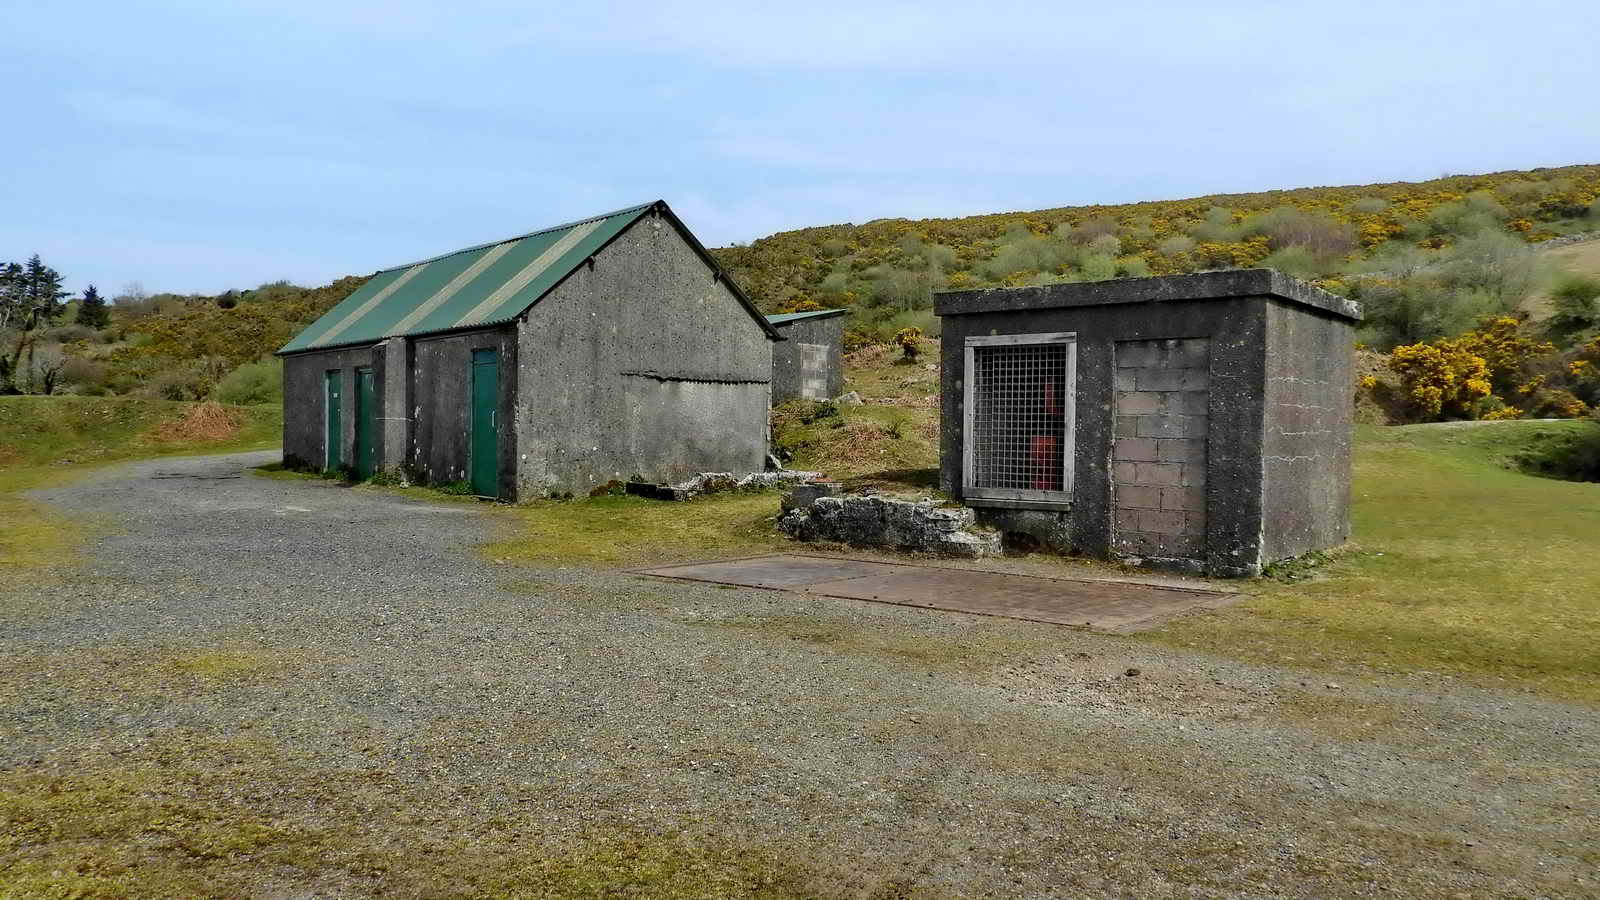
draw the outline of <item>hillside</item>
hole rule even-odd
[[[1274,267],[1363,302],[1368,316],[1359,340],[1378,350],[1457,337],[1495,316],[1526,313],[1535,323],[1551,315],[1568,270],[1579,274],[1600,270],[1600,242],[1568,244],[1543,253],[1538,248],[1556,238],[1600,232],[1600,164],[1440,178],[1427,182],[1308,188],[1116,205],[1069,207],[941,219],[890,219],[799,229],[712,251],[766,312],[829,307],[852,308],[847,347],[887,342],[908,325],[936,335],[931,294],[939,290],[998,285],[1027,285],[1263,265]],[[138,395],[174,400],[216,399],[241,405],[275,401],[279,376],[271,352],[366,280],[347,277],[313,289],[280,282],[209,296],[127,292],[116,298],[102,327],[71,324],[80,301],[59,303],[39,329],[0,333],[0,392]],[[1555,384],[1582,346],[1600,332],[1600,298],[1578,297],[1558,324],[1531,336],[1554,339],[1562,357],[1548,359]],[[1588,401],[1590,395],[1570,385],[1561,388]]]
[[[1444,177],[1427,182],[1308,188],[1116,205],[1067,207],[946,219],[891,219],[799,229],[713,252],[765,310],[850,306],[863,338],[881,340],[907,324],[930,327],[932,291],[998,285],[1020,285],[1263,265],[1275,267],[1368,302],[1374,342],[1385,345],[1445,336],[1470,326],[1477,315],[1515,309],[1540,281],[1529,249],[1555,237],[1600,230],[1600,165]]]

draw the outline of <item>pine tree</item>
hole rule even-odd
[[[109,323],[109,313],[106,302],[98,292],[96,287],[92,284],[87,287],[82,296],[75,320],[76,324],[98,329],[107,327]]]
[[[68,296],[68,292],[62,289],[62,276],[55,270],[43,264],[39,254],[34,254],[29,260],[23,273],[25,314],[27,321],[20,326],[24,332],[49,323],[59,311],[60,302]]]
[[[21,317],[25,292],[22,265],[13,262],[0,265],[0,331],[4,331]]]
[[[61,300],[69,294],[61,288],[62,278],[58,272],[43,264],[38,254],[33,254],[25,267],[5,266],[4,271],[8,279],[0,288],[4,293],[5,318],[7,326],[19,332],[9,355],[0,365],[0,393],[14,393],[18,391],[17,378],[24,352],[32,361],[37,329],[49,324],[58,312]],[[14,274],[15,284],[11,280],[15,268],[21,268],[20,274]],[[10,297],[15,293],[14,310]]]

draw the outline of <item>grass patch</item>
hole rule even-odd
[[[0,396],[0,523],[0,575],[69,560],[83,524],[20,496],[24,493],[65,483],[93,466],[146,457],[269,448],[279,444],[283,412],[280,406],[218,407],[195,421],[214,424],[219,414],[234,424],[229,437],[214,439],[183,438],[184,426],[169,424],[187,422],[196,404],[134,398]]]
[[[549,836],[539,822],[512,816],[482,822],[430,817],[402,784],[379,773],[319,770],[263,741],[227,741],[179,733],[116,760],[84,757],[67,767],[72,774],[3,773],[0,781],[0,897],[60,897],[308,895],[524,897],[725,897],[780,898],[816,896],[815,875],[790,849],[747,844],[725,836],[690,832],[662,834],[627,828],[594,829],[564,836]]]
[[[886,490],[903,490],[929,493],[938,490],[938,410],[879,405],[839,406],[832,414],[817,416],[810,412],[810,401],[790,401],[773,412],[774,445],[790,455],[792,468],[819,471],[843,482],[852,490],[870,486]]]
[[[1307,581],[1257,581],[1254,596],[1237,607],[1181,620],[1143,638],[1267,662],[1361,671],[1430,672],[1503,682],[1565,698],[1600,702],[1600,590],[1600,554],[1593,549],[1600,530],[1600,485],[1533,478],[1508,467],[1554,433],[1588,427],[1585,423],[1510,422],[1358,428],[1355,452],[1353,527],[1361,552],[1332,555]]]
[[[793,468],[820,471],[845,483],[849,491],[871,487],[888,491],[936,493],[938,486],[939,372],[925,367],[938,364],[937,343],[926,343],[927,352],[915,363],[906,363],[884,346],[871,346],[848,356],[846,390],[857,391],[866,403],[860,406],[826,406],[809,401],[790,401],[773,410],[774,445],[790,455]]]
[[[657,501],[631,496],[604,496],[574,501],[541,501],[504,511],[516,522],[516,536],[488,544],[482,551],[492,559],[525,562],[556,561],[587,564],[627,565],[697,556],[766,552],[784,548],[790,544],[774,527],[780,497],[774,493],[714,495],[682,503]]]
[[[249,651],[212,651],[177,655],[167,661],[167,665],[177,673],[206,681],[227,681],[250,677],[280,667],[283,663],[268,653]]]

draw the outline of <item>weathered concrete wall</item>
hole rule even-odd
[[[566,492],[581,494],[613,479],[671,483],[704,471],[752,472],[764,469],[772,359],[770,342],[764,330],[669,222],[654,216],[640,221],[528,311],[518,330],[518,380],[522,387],[514,410],[520,497]]]
[[[776,404],[799,397],[807,396],[803,368],[808,346],[824,348],[825,362],[821,383],[812,390],[811,399],[825,399],[839,396],[843,387],[842,334],[846,316],[841,314],[799,320],[776,326],[786,341],[772,344],[772,403]]]
[[[1157,342],[1209,339],[1206,375],[1204,469],[1203,483],[1203,545],[1185,556],[1213,575],[1255,575],[1266,561],[1342,542],[1348,533],[1351,328],[1360,306],[1267,270],[1244,270],[1185,276],[939,294],[935,306],[942,318],[941,483],[952,494],[961,494],[965,340],[970,335],[1076,332],[1077,338],[1075,481],[1070,507],[1053,521],[1015,511],[985,513],[986,520],[1003,529],[1014,519],[1026,531],[1056,543],[1063,537],[1059,517],[1070,516],[1070,544],[1087,555],[1111,556],[1149,548],[1117,545],[1115,462],[1123,464],[1122,516],[1161,547],[1165,535],[1189,533],[1191,510],[1163,509],[1163,505],[1199,502],[1191,493],[1163,494],[1167,486],[1183,487],[1183,463],[1162,458],[1162,441],[1197,441],[1197,397],[1183,397],[1180,371],[1176,398],[1118,397],[1118,389],[1141,394],[1136,371],[1117,383],[1117,352]],[[1153,437],[1156,443],[1124,443],[1122,461],[1113,460],[1119,428],[1135,439]],[[1198,444],[1171,443],[1165,452],[1187,458],[1201,452]],[[1143,510],[1183,514],[1181,528],[1176,515],[1138,519]],[[1147,422],[1132,414],[1133,407],[1154,409]],[[1164,377],[1158,368],[1151,372],[1151,393]],[[1128,488],[1162,488],[1131,497]],[[1119,422],[1119,403],[1130,412]],[[1169,402],[1189,411],[1171,413]]]
[[[396,471],[406,465],[412,419],[411,390],[414,344],[404,337],[394,337],[379,343],[374,349],[374,364],[376,387],[380,401],[380,418],[378,458],[379,468],[386,471]]]
[[[942,323],[941,426],[941,487],[959,497],[962,483],[962,430],[964,419],[965,338],[970,335],[1076,332],[1078,340],[1074,463],[1075,477],[1071,507],[1073,544],[1080,553],[1100,557],[1114,556],[1112,456],[1116,427],[1115,345],[1120,341],[1162,341],[1211,336],[1208,414],[1211,462],[1207,472],[1206,517],[1209,522],[1204,553],[1208,569],[1233,569],[1232,560],[1255,560],[1259,552],[1261,423],[1264,313],[1260,298],[1240,297],[1206,301],[1076,307],[1050,307],[1048,295],[1041,295],[1036,310],[946,314]]]
[[[469,480],[471,425],[472,351],[493,348],[499,353],[499,421],[510,422],[516,398],[518,342],[516,328],[508,327],[413,339],[411,354],[414,360],[410,388],[412,400],[411,439],[405,462],[413,477],[440,484]],[[518,500],[514,429],[500,428],[499,497],[509,500]]]
[[[1069,503],[1061,509],[1036,509],[981,506],[975,509],[977,523],[996,530],[1002,537],[1007,549],[1026,551],[1041,549],[1062,554],[1070,554],[1077,549],[1073,536],[1071,507]]]
[[[1264,443],[1264,560],[1268,562],[1342,544],[1349,539],[1349,522],[1353,380],[1353,326],[1349,321],[1329,316],[1313,315],[1274,301],[1267,306],[1266,409]]]
[[[1207,413],[1209,390],[1209,338],[1191,339],[1119,342],[1115,347],[1116,429],[1112,457],[1113,507],[1113,545],[1118,554],[1173,559],[1202,559],[1206,529],[1205,492],[1207,455]]]
[[[371,346],[292,354],[283,359],[284,417],[283,452],[285,461],[321,470],[326,459],[326,403],[325,372],[336,369],[341,371],[341,458],[347,466],[353,459],[355,432],[355,368],[373,364],[374,353]]]

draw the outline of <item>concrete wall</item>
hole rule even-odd
[[[519,498],[567,492],[581,494],[611,480],[638,477],[657,482],[678,481],[698,471],[754,472],[764,468],[772,353],[765,331],[667,220],[653,216],[642,219],[528,311],[518,329],[517,379],[521,387],[515,406]]]
[[[496,349],[499,354],[500,422],[511,422],[516,399],[518,342],[516,328],[505,327],[410,340],[413,365],[410,386],[412,402],[411,440],[404,462],[413,477],[439,485],[469,479],[471,420],[472,353],[479,349]],[[500,431],[500,498],[518,500],[514,429],[502,427]]]
[[[1341,543],[1347,538],[1353,323],[1360,318],[1359,306],[1268,270],[1243,270],[1184,276],[939,294],[935,308],[943,318],[941,483],[959,496],[962,480],[964,348],[967,335],[1076,332],[1078,343],[1075,484],[1069,507],[980,511],[980,520],[1027,533],[1058,550],[1067,538],[1076,551],[1095,556],[1132,555],[1219,575],[1255,575],[1266,562]],[[1183,490],[1185,481],[1203,489],[1203,499]],[[1204,533],[1199,548],[1189,544],[1197,528]],[[1203,460],[1203,473],[1187,471]]]
[[[1170,559],[1203,559],[1206,531],[1206,493],[1209,381],[1209,338],[1119,342],[1115,348],[1116,428],[1112,456],[1113,508],[1113,547],[1119,554]]]
[[[1264,443],[1264,559],[1271,561],[1341,544],[1349,538],[1351,439],[1353,415],[1353,326],[1348,320],[1309,313],[1272,300],[1267,307],[1266,409]]]
[[[969,335],[1074,332],[1078,333],[1074,486],[1070,512],[1073,545],[1080,553],[1100,557],[1114,556],[1112,456],[1116,427],[1115,345],[1123,341],[1160,341],[1210,337],[1208,420],[1210,463],[1207,474],[1205,508],[1207,536],[1201,556],[1207,569],[1218,573],[1259,565],[1260,477],[1264,310],[1260,297],[1238,297],[1197,302],[1054,307],[1045,288],[1035,288],[1037,308],[944,316],[942,324],[941,425],[941,487],[959,497],[962,481],[962,445],[965,338]],[[1003,517],[987,517],[985,521],[1002,522]],[[1059,544],[1059,529],[1049,542]]]
[[[839,396],[843,386],[842,337],[846,314],[797,320],[776,327],[786,340],[772,345],[772,403],[776,404],[804,395],[802,364],[805,353],[801,345],[819,345],[826,348],[826,369],[819,396],[811,399],[824,399]]]
[[[355,432],[355,367],[373,365],[374,355],[371,345],[353,348],[309,352],[287,356],[283,361],[284,417],[283,450],[285,462],[321,469],[326,459],[326,405],[325,372],[335,369],[341,370],[342,388],[341,392],[342,460],[348,465],[353,459]],[[377,389],[383,389],[381,379]]]

